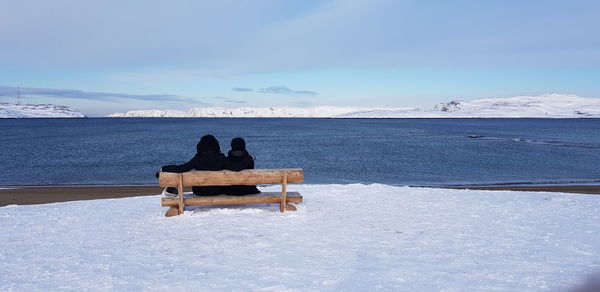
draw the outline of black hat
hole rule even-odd
[[[246,149],[245,150],[246,145],[245,144],[245,140],[242,138],[238,137],[231,140],[231,150],[234,151],[245,151]]]

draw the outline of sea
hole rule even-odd
[[[156,185],[155,172],[163,165],[184,163],[194,156],[197,143],[202,135],[211,134],[217,137],[224,153],[229,150],[231,138],[242,137],[247,141],[247,149],[254,155],[256,168],[302,168],[305,173],[305,184],[384,184],[400,186],[548,185],[586,184],[600,185],[600,119],[329,119],[277,118],[88,118],[84,119],[0,119],[0,186],[31,185]]]

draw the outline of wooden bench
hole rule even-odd
[[[185,206],[200,205],[226,205],[249,204],[258,204],[279,203],[281,212],[288,210],[292,211],[297,210],[293,203],[302,203],[302,196],[297,192],[287,192],[287,183],[302,183],[304,178],[302,169],[249,169],[236,172],[227,170],[217,171],[194,171],[182,173],[161,172],[159,176],[159,183],[161,187],[176,187],[178,190],[178,197],[162,197],[161,202],[162,206],[170,207],[164,215],[168,217],[178,215],[183,213]],[[208,196],[201,196],[183,197],[183,187],[190,186],[217,186],[240,185],[257,185],[260,184],[282,184],[282,192],[262,192],[258,194],[239,196],[226,195]]]

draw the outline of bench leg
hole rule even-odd
[[[171,206],[167,211],[165,214],[165,218],[166,217],[176,216],[179,215],[179,211],[178,207]]]
[[[181,174],[179,174],[178,179],[178,202],[179,200],[178,214],[182,214],[184,212],[185,204],[184,206],[183,193],[183,175]]]
[[[295,205],[288,203],[287,202],[285,210],[288,211],[296,211],[297,209]]]
[[[280,212],[284,212],[285,211],[288,204],[287,203],[287,172],[285,172],[283,178],[282,185],[282,189],[280,205]]]

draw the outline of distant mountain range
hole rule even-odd
[[[232,108],[210,107],[192,107],[187,111],[165,110],[138,110],[111,114],[106,117],[239,117],[262,118],[276,117],[295,118],[600,118],[600,98],[586,98],[568,94],[547,94],[536,96],[519,96],[503,98],[494,98],[465,101],[454,100],[436,105],[429,109],[409,108],[370,108],[325,106],[300,108],[296,107],[248,107]],[[86,118],[84,114],[67,106],[48,104],[31,104],[21,105],[5,103],[0,103],[0,118]]]
[[[107,117],[254,117],[319,118],[600,118],[600,98],[586,98],[568,94],[547,94],[536,96],[520,96],[501,98],[480,99],[469,101],[463,101],[455,100],[437,105],[430,109],[408,108],[373,108],[339,107],[324,106],[303,108],[285,107],[248,107],[232,108],[210,107],[193,107],[186,111],[158,110],[139,110],[112,114]]]
[[[5,103],[0,103],[0,118],[85,118],[86,116],[77,110],[74,109],[67,106],[48,104],[24,104],[24,105]]]
[[[262,108],[256,107],[225,108],[217,107],[193,107],[186,111],[176,111],[168,110],[164,111],[160,110],[137,110],[124,113],[116,113],[107,116],[110,117],[287,117],[292,118],[296,117],[309,118],[325,118],[334,117],[343,114],[363,110],[363,108],[334,107],[325,106],[321,107],[309,107],[305,108],[283,107],[266,107]]]
[[[546,94],[538,96],[520,96],[501,98],[480,99],[469,101],[461,101],[455,100],[445,103],[441,103],[428,110],[416,109],[406,109],[396,110],[392,109],[380,110],[365,110],[344,114],[336,117],[355,118],[586,118],[600,118],[600,98],[586,98],[568,94]]]

